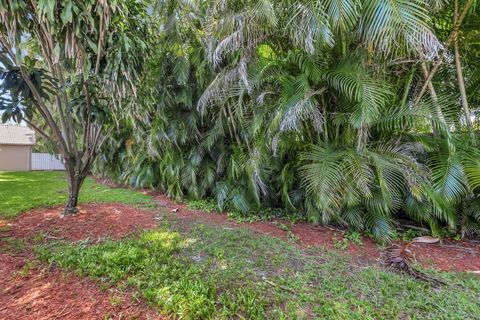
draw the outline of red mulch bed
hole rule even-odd
[[[39,233],[43,233],[55,239],[61,239],[75,241],[84,239],[97,240],[107,237],[115,239],[121,238],[140,230],[150,229],[156,226],[154,214],[144,210],[130,206],[121,204],[85,204],[80,206],[77,214],[60,218],[61,207],[58,207],[33,210],[23,214],[9,223],[12,227],[9,233],[16,238],[26,238],[34,236]]]
[[[52,319],[160,319],[159,315],[142,302],[133,301],[130,294],[109,290],[102,290],[94,281],[71,274],[62,273],[58,268],[47,270],[35,266],[27,271],[22,271],[26,258],[0,254],[0,319],[18,320],[31,319],[39,320]],[[118,303],[112,304],[112,300]]]
[[[25,264],[35,258],[32,251],[28,249],[20,253],[14,254],[0,253],[0,319],[104,319],[105,317],[113,319],[163,319],[160,315],[142,302],[134,301],[131,294],[119,292],[113,289],[102,290],[97,282],[69,273],[65,273],[55,267],[47,269],[37,265],[31,267]],[[54,239],[62,239],[74,241],[88,238],[94,241],[107,237],[116,239],[124,237],[137,231],[156,227],[154,213],[120,204],[90,204],[80,206],[80,213],[60,219],[61,207],[35,210],[23,214],[6,224],[7,228],[0,235],[17,238],[30,238],[40,233]]]
[[[476,242],[467,240],[463,241],[455,241],[446,239],[437,244],[413,244],[411,248],[418,262],[428,268],[446,271],[480,271],[480,242]],[[189,210],[185,204],[177,203],[173,201],[164,195],[156,193],[151,193],[155,198],[158,205],[165,208],[170,212],[175,211],[175,215],[185,219],[203,221],[210,224],[227,225],[233,227],[248,227],[260,233],[284,239],[287,239],[288,232],[279,228],[279,224],[283,221],[244,223],[237,223],[228,219],[226,214],[207,213],[199,210]],[[291,231],[303,246],[322,247],[329,249],[333,248],[336,242],[343,238],[341,231],[326,227],[313,225],[309,223],[299,223],[294,224]],[[368,260],[370,261],[379,259],[381,254],[375,242],[368,238],[363,237],[363,245],[350,244],[347,250],[353,257],[361,261]]]

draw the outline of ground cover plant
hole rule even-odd
[[[357,266],[343,253],[299,249],[280,240],[256,235],[248,230],[227,230],[200,224],[185,232],[163,219],[159,230],[151,231],[120,241],[108,241],[98,244],[83,242],[73,244],[57,242],[37,247],[40,259],[103,281],[109,285],[133,286],[140,296],[161,310],[182,319],[240,318],[253,319],[396,319],[400,318],[421,319],[473,319],[480,311],[478,296],[480,282],[476,275],[436,273],[434,274],[449,284],[438,289],[404,275],[394,274],[375,266]]]

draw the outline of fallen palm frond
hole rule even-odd
[[[435,286],[445,285],[446,283],[438,279],[432,277],[415,268],[412,264],[414,260],[414,255],[410,248],[413,243],[435,243],[439,241],[439,238],[425,237],[420,237],[412,240],[411,242],[401,245],[394,244],[386,249],[383,259],[384,264],[391,269],[398,272],[402,272],[408,274],[416,279],[428,282]]]

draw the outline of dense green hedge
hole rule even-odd
[[[369,1],[283,1],[275,5],[269,1],[249,0],[183,4],[168,1],[157,9],[158,19],[163,26],[157,49],[134,103],[122,109],[116,118],[115,127],[96,164],[96,173],[136,186],[152,186],[175,198],[215,199],[219,208],[250,213],[272,208],[297,215],[316,223],[333,223],[369,232],[378,239],[392,239],[399,218],[413,220],[439,234],[446,232],[473,234],[479,230],[480,208],[478,189],[480,182],[480,156],[474,131],[479,127],[475,118],[472,127],[467,127],[459,98],[454,62],[447,58],[432,81],[435,95],[431,90],[419,97],[424,81],[423,67],[430,68],[431,62],[424,58],[435,59],[452,30],[452,8],[435,1],[435,12],[430,1],[395,2]],[[475,15],[469,15],[460,40],[470,45],[464,61],[468,95],[472,110],[477,106],[479,77],[474,55],[480,52],[475,26],[480,24]],[[349,4],[342,15],[334,8],[338,3]]]

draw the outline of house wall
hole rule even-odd
[[[31,146],[15,145],[0,145],[0,171],[30,171],[31,167]]]

